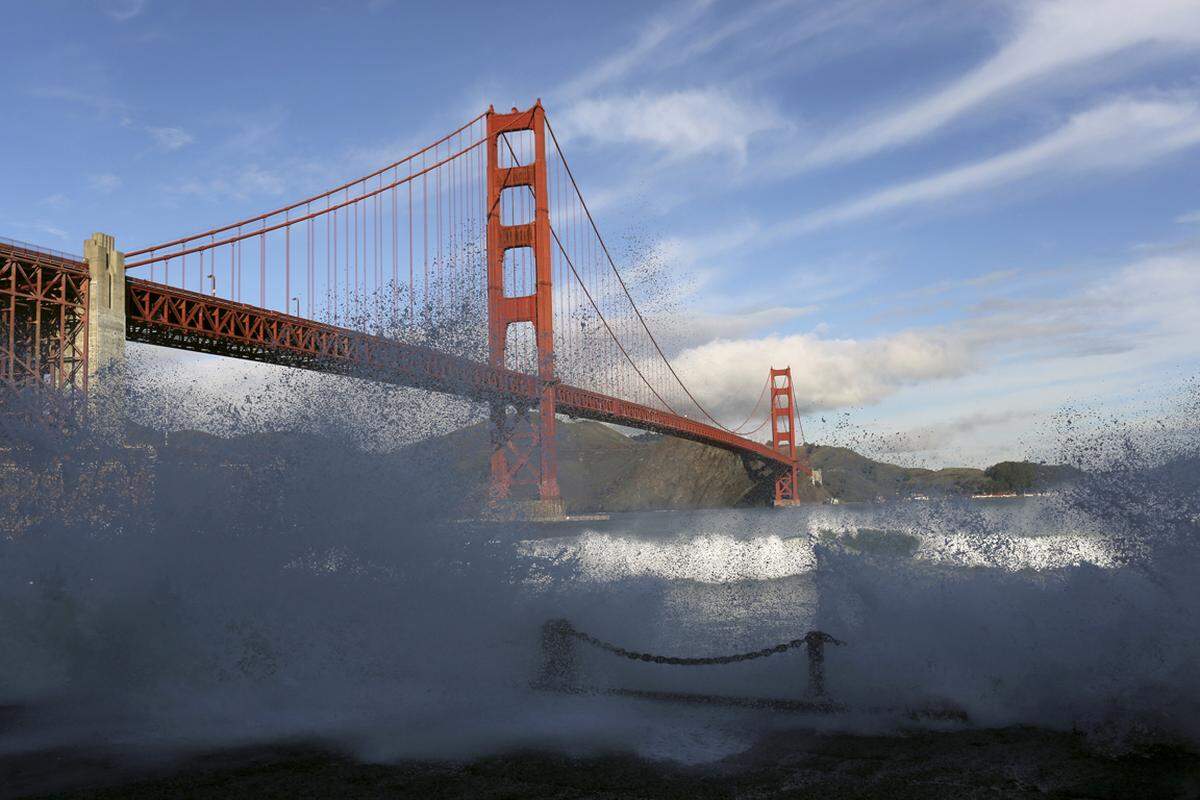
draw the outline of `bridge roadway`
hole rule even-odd
[[[494,367],[425,347],[406,343],[127,276],[126,281],[127,340],[330,373],[341,374],[451,394],[482,401],[499,398],[536,408],[543,384],[537,376]],[[639,404],[561,383],[556,386],[556,407],[562,414],[662,433],[753,455],[790,468],[791,460],[768,445],[738,436],[711,425]]]
[[[456,395],[482,401],[501,399],[536,408],[543,384],[537,376],[503,369],[428,348],[389,339],[136,278],[126,277],[126,339],[131,341],[363,378]],[[683,438],[751,455],[790,469],[792,460],[767,445],[692,419],[559,382],[556,388],[557,411],[571,417],[613,423]],[[77,265],[86,275],[86,264]]]

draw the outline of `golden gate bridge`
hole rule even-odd
[[[491,425],[490,500],[497,505],[520,498],[540,504],[539,513],[560,513],[554,415],[563,414],[687,438],[749,456],[768,466],[774,478],[776,505],[796,502],[799,471],[809,472],[796,445],[798,428],[790,368],[771,369],[745,422],[729,428],[712,415],[676,371],[637,305],[591,213],[540,101],[530,108],[503,113],[488,110],[430,145],[363,177],[280,208],[209,230],[122,253],[111,236],[97,234],[85,243],[84,258],[0,240],[0,381],[11,386],[52,387],[84,395],[131,341],[377,380],[464,397],[489,405]],[[770,424],[769,442],[750,438]],[[765,419],[754,427],[764,399],[769,399]]]

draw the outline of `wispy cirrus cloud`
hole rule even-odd
[[[671,5],[649,18],[639,21],[631,42],[586,67],[551,94],[571,101],[590,95],[607,92],[624,83],[646,83],[664,78],[680,67],[706,73],[710,76],[768,72],[779,68],[780,57],[825,36],[834,35],[851,50],[864,43],[878,27],[881,17],[890,17],[890,10],[907,20],[923,16],[913,7],[901,8],[887,0],[826,0],[820,3],[806,3],[795,0],[749,0],[735,5],[714,0],[692,0]],[[890,36],[896,32],[896,22],[889,18],[885,28]],[[732,56],[739,66],[725,60]]]
[[[255,197],[277,197],[282,195],[287,188],[287,183],[281,175],[271,170],[263,168],[256,164],[250,164],[236,171],[221,175],[186,181],[168,186],[167,191],[175,195],[190,196],[214,199],[245,199]]]
[[[62,228],[55,224],[43,221],[39,221],[29,224],[27,227],[40,233],[51,236],[60,240],[66,240],[68,236],[67,232]]]
[[[644,64],[666,41],[696,21],[714,4],[716,0],[690,0],[644,22],[641,26],[641,31],[630,45],[609,55],[563,86],[561,92],[564,96],[573,97],[585,95],[605,85],[624,78]]]
[[[703,154],[726,153],[745,160],[750,141],[756,136],[786,126],[785,120],[769,104],[752,100],[721,88],[704,88],[659,93],[643,92],[631,95],[580,100],[567,109],[558,126],[563,138],[603,145],[637,144],[649,147],[669,158],[685,158]]]
[[[101,11],[111,18],[119,22],[125,22],[143,13],[148,5],[147,0],[101,0],[99,4]]]
[[[134,124],[130,109],[127,103],[103,91],[97,90],[85,90],[61,84],[34,86],[28,93],[35,98],[61,101],[83,107],[96,112],[103,118],[115,118],[120,125],[131,128]]]
[[[0,219],[0,221],[7,229],[21,232],[15,238],[35,241],[36,237],[32,234],[39,236],[49,236],[59,240],[65,240],[69,237],[67,231],[53,222],[43,219],[30,220],[8,219]]]
[[[177,150],[194,142],[193,135],[178,126],[159,126],[142,124],[138,118],[139,114],[125,101],[99,89],[87,90],[61,84],[32,87],[28,92],[34,97],[65,102],[94,112],[104,119],[113,120],[122,128],[147,134],[158,148],[168,151]]]
[[[688,348],[673,360],[687,383],[704,387],[703,401],[718,415],[731,422],[748,411],[747,386],[759,384],[769,366],[805,365],[794,373],[798,402],[804,412],[873,405],[913,386],[924,390],[939,382],[986,375],[1010,383],[1025,375],[1031,384],[1061,380],[1066,365],[1080,375],[1146,367],[1194,357],[1200,324],[1193,307],[1200,292],[1200,250],[1192,250],[1135,260],[1114,268],[1090,271],[1091,280],[1054,296],[1015,299],[1003,298],[977,303],[962,320],[942,325],[910,328],[882,336],[829,338],[819,331],[788,336],[775,335],[719,339]],[[1005,363],[1020,363],[1020,371],[1004,369]]]
[[[194,142],[194,137],[182,128],[170,126],[147,126],[146,130],[158,146],[163,149],[169,151],[177,150]]]
[[[1154,99],[1123,98],[1075,115],[1059,129],[1028,145],[967,165],[883,189],[851,201],[817,211],[776,227],[772,232],[775,237],[800,234],[912,206],[944,200],[1037,176],[1051,176],[1132,169],[1200,144],[1200,104],[1195,97],[1179,96]]]
[[[1200,50],[1200,14],[1194,0],[1142,0],[1136,4],[1121,0],[1058,0],[1017,4],[1015,31],[993,56],[955,81],[905,106],[831,135],[791,163],[801,168],[857,159],[910,143],[939,130],[982,105],[1019,89],[1073,76],[1071,71],[1137,47],[1157,46],[1162,52],[1173,53]]]
[[[88,183],[90,188],[97,192],[106,193],[110,193],[121,187],[123,182],[120,177],[112,173],[100,173],[89,176]]]
[[[66,206],[70,199],[63,193],[57,192],[49,195],[38,201],[38,205],[54,209],[60,209]]]

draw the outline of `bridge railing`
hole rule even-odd
[[[47,247],[5,237],[0,237],[0,244],[12,249],[44,254],[52,256],[59,260],[67,262],[77,262],[83,268],[83,256]]]

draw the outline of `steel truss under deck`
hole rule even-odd
[[[529,409],[537,408],[543,395],[543,382],[537,376],[492,366],[417,345],[409,344],[144,280],[126,278],[127,340],[356,377],[458,395],[482,402],[498,401]],[[568,416],[614,423],[676,436],[759,457],[790,468],[790,457],[771,448],[712,426],[643,405],[560,383],[554,386],[557,412]]]
[[[9,242],[0,242],[0,383],[18,387],[48,387],[82,395],[87,389],[87,317],[89,274],[85,265],[68,257]]]

